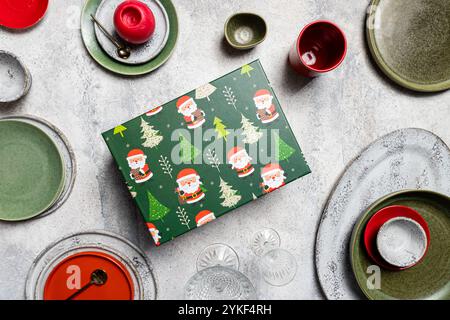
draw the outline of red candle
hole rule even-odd
[[[148,41],[155,31],[155,18],[152,11],[145,3],[134,0],[128,0],[121,3],[117,8],[114,15],[114,25],[119,36],[128,42],[134,44],[142,44]]]
[[[55,267],[50,274],[45,283],[44,292],[44,300],[65,300],[90,282],[91,274],[96,270],[103,270],[107,275],[107,281],[101,286],[92,285],[74,298],[74,300],[132,300],[134,297],[134,287],[132,279],[129,272],[123,264],[115,258],[108,254],[102,252],[88,251],[75,254],[66,258]]]

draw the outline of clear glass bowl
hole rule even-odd
[[[258,256],[262,256],[267,252],[273,249],[280,247],[281,240],[279,234],[273,229],[267,228],[259,231],[254,234],[251,241],[251,248],[254,254]]]
[[[122,237],[115,234],[103,231],[91,231],[87,232],[71,235],[57,241],[46,248],[36,259],[33,263],[27,276],[25,288],[25,298],[28,300],[42,300],[47,279],[55,267],[66,258],[80,252],[93,251],[105,253],[111,256],[124,265],[131,277],[134,285],[134,300],[152,300],[156,299],[157,293],[157,288],[155,279],[150,262],[142,251],[129,241]]]
[[[283,249],[273,249],[265,254],[261,259],[260,263],[260,267],[263,278],[266,282],[274,286],[283,286],[289,284],[294,278],[296,274],[297,270],[297,264],[294,256],[289,252]]]
[[[220,266],[214,266],[200,271],[191,278],[187,283],[185,289],[185,298],[188,300],[256,300],[256,291],[249,279],[243,274],[237,270]]]
[[[238,270],[239,268],[239,261],[237,253],[229,246],[224,244],[213,244],[208,246],[202,250],[197,259],[197,272],[207,268],[215,266],[219,266],[231,268]]]
[[[251,248],[256,256],[260,257],[259,264],[259,268],[263,278],[268,284],[275,286],[283,286],[289,284],[295,277],[297,270],[297,264],[294,256],[288,251],[280,248],[281,240],[279,234],[273,229],[267,228],[259,231],[254,234],[251,241]]]

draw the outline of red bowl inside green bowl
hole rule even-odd
[[[427,238],[427,248],[424,255],[424,258],[430,244],[430,231],[427,223],[419,213],[411,208],[404,206],[395,205],[393,206],[385,207],[374,214],[365,227],[364,236],[364,242],[367,253],[372,260],[379,266],[389,270],[398,271],[410,268],[417,264],[417,263],[407,267],[401,268],[391,265],[383,259],[378,251],[376,243],[377,234],[382,226],[384,224],[391,219],[399,217],[404,217],[409,218],[417,222],[425,231]]]

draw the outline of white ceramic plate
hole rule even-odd
[[[95,33],[99,44],[106,53],[112,58],[122,63],[133,65],[146,63],[158,55],[163,49],[168,40],[170,28],[168,16],[162,4],[157,0],[140,0],[144,3],[147,4],[154,14],[156,24],[154,33],[151,38],[147,43],[140,45],[136,45],[128,44],[133,51],[128,59],[122,59],[117,54],[117,50],[113,43],[109,40],[97,25],[95,25]],[[100,4],[96,12],[96,18],[114,37],[124,43],[115,30],[113,19],[116,8],[124,0],[103,0]]]

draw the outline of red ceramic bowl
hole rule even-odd
[[[4,26],[8,28],[15,29],[23,29],[31,27],[38,23],[44,16],[47,10],[49,1],[47,0],[0,0],[0,26]]]
[[[300,33],[296,42],[291,49],[289,56],[289,61],[294,70],[307,77],[315,77],[319,75],[333,70],[339,66],[345,58],[347,49],[347,42],[344,32],[335,24],[329,21],[324,20],[320,20],[311,23],[304,27]]]
[[[121,38],[130,43],[135,44],[142,44],[148,41],[155,31],[155,18],[150,8],[144,2],[133,0],[127,0],[120,4],[117,8],[114,15],[114,24],[117,32]]]
[[[399,270],[403,270],[412,267],[418,263],[404,268],[395,267],[386,262],[381,256],[377,249],[376,242],[377,235],[379,230],[383,224],[392,219],[398,217],[404,217],[409,218],[417,222],[425,231],[427,238],[427,247],[424,256],[424,258],[430,244],[430,233],[427,222],[424,219],[419,213],[411,208],[404,206],[395,205],[393,206],[385,207],[373,215],[367,224],[364,233],[364,243],[368,254],[377,265],[386,269],[398,271]]]

